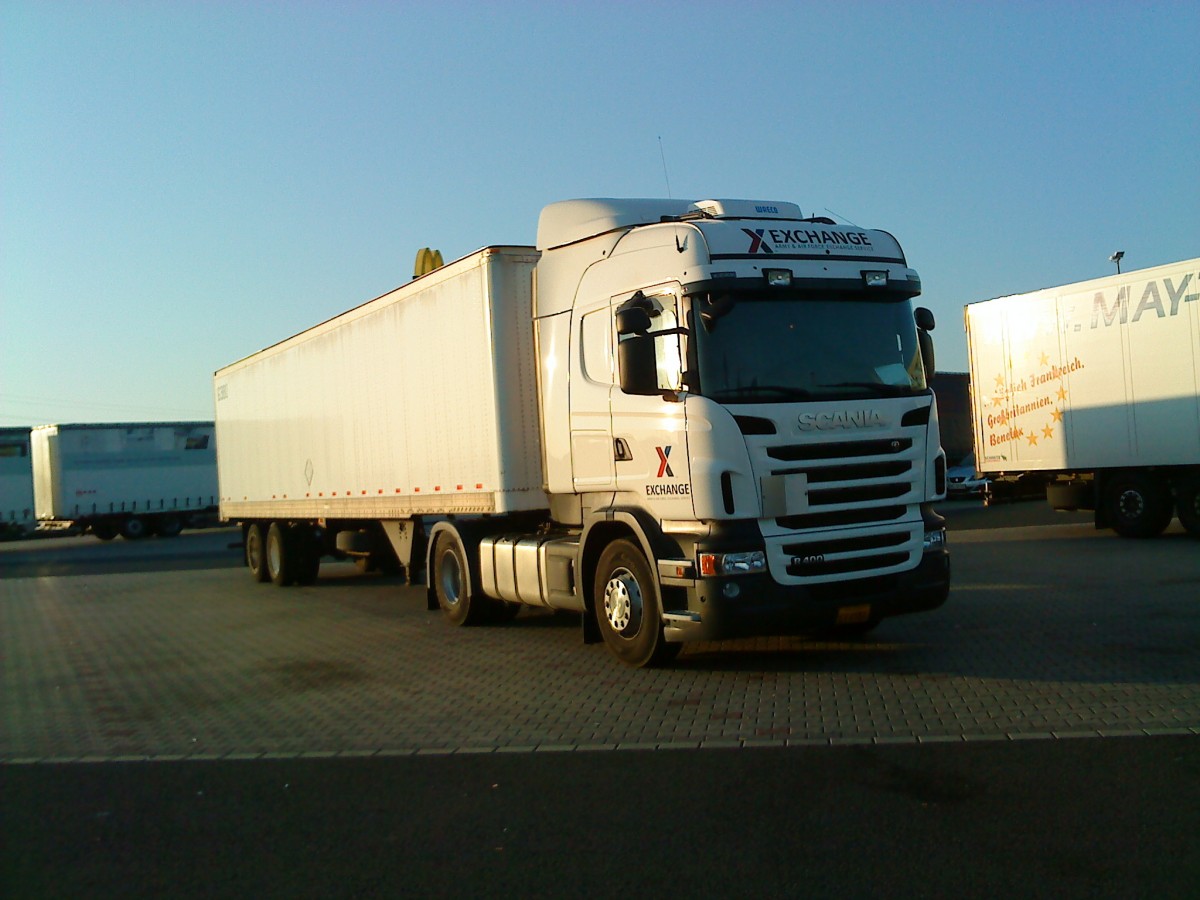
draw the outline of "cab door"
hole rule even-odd
[[[649,312],[654,341],[659,393],[651,395],[626,394],[616,385],[612,391],[612,435],[618,455],[616,465],[616,489],[626,495],[618,502],[631,502],[635,495],[639,505],[652,511],[659,518],[690,518],[693,513],[686,429],[683,374],[686,355],[685,336],[680,333],[680,296],[677,284],[617,296],[613,298],[613,314],[625,303],[636,302]]]
[[[578,351],[571,354],[570,423],[573,485],[578,493],[615,490],[615,471],[610,396],[615,387],[616,378],[614,361],[612,316],[610,305],[606,303],[577,316],[573,325],[572,346]]]

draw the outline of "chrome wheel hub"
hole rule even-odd
[[[641,589],[636,579],[628,569],[619,568],[611,574],[604,591],[604,610],[608,622],[615,632],[622,634],[636,634],[640,626],[643,610],[643,597]]]
[[[450,605],[457,605],[462,596],[462,575],[456,554],[448,551],[443,558],[440,573],[440,583],[442,595]]]

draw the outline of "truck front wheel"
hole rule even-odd
[[[593,595],[593,608],[599,629],[608,648],[623,662],[635,668],[660,665],[671,660],[679,651],[680,645],[665,640],[653,576],[645,557],[639,548],[628,540],[617,540],[608,546],[601,555],[596,571]]]
[[[457,626],[476,625],[485,618],[487,610],[485,598],[475,596],[472,587],[466,552],[458,535],[451,531],[445,531],[438,535],[434,548],[432,563],[432,581],[438,605],[450,623]]]
[[[1144,538],[1157,536],[1168,526],[1172,513],[1172,501],[1166,482],[1151,472],[1132,471],[1118,473],[1110,477],[1105,490],[1106,511],[1109,524],[1121,537]]]

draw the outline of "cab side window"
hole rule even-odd
[[[612,341],[612,322],[609,307],[583,315],[581,323],[582,366],[585,375],[589,380],[601,384],[615,384],[616,380]]]

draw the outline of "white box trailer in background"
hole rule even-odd
[[[181,422],[44,425],[31,430],[35,509],[38,522],[51,527],[78,527],[106,541],[119,534],[130,540],[154,534],[166,537],[175,536],[185,527],[214,523],[217,511],[217,487],[214,426],[212,422]]]
[[[1200,535],[1200,258],[1078,283],[970,304],[965,309],[973,400],[977,466],[1002,489],[1008,480],[1045,480],[1047,497],[1055,508],[1095,510],[1097,527],[1111,527],[1124,536],[1150,536],[1162,533],[1176,512],[1187,531]]]
[[[0,537],[17,537],[35,530],[33,482],[30,447],[30,427],[25,427],[0,428]]]

